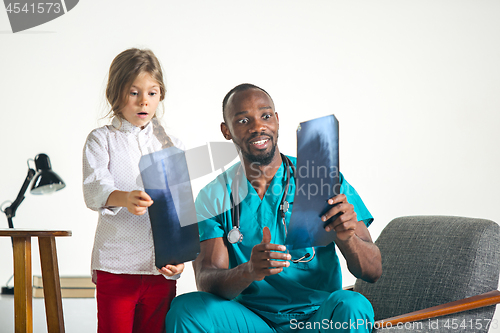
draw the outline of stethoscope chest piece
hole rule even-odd
[[[237,243],[242,242],[243,236],[238,227],[234,226],[233,229],[231,229],[227,235],[228,242],[232,244],[236,244]]]

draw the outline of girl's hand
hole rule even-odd
[[[134,191],[128,192],[127,198],[127,202],[126,206],[129,212],[135,215],[142,215],[146,213],[147,208],[153,204],[153,202],[149,195],[145,191],[136,190]]]
[[[167,276],[173,276],[182,273],[184,269],[184,265],[182,262],[181,264],[175,265],[167,265],[160,269],[159,268],[159,272]]]

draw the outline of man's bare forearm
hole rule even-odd
[[[336,241],[336,243],[346,260],[350,272],[355,276],[369,282],[376,282],[382,273],[381,256],[380,251],[376,245],[373,242],[364,240],[355,234],[352,238],[344,242],[340,241]]]
[[[254,281],[248,269],[248,263],[244,263],[229,270],[229,258],[227,248],[223,238],[216,238],[203,241],[200,244],[200,253],[197,258],[193,263],[196,282],[198,290],[211,293],[227,299],[232,299],[238,295]]]
[[[229,258],[227,246],[222,237],[205,240],[200,243],[200,254],[193,264],[196,280],[198,290],[211,293],[227,299],[233,299],[249,286],[254,281],[259,281],[263,279],[267,276],[281,273],[284,267],[288,267],[290,263],[287,261],[291,259],[289,254],[282,252],[286,250],[284,245],[270,244],[271,236],[268,226],[263,229],[263,238],[261,243],[254,246],[249,261],[241,264],[233,268],[229,269]]]
[[[227,299],[232,299],[237,296],[253,282],[247,269],[246,270],[247,263],[244,263],[232,269],[211,268],[205,267],[202,270],[201,267],[195,267],[195,276],[198,290],[211,293]],[[201,263],[195,263],[195,266],[201,265]]]

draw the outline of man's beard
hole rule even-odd
[[[253,155],[246,151],[242,149],[240,145],[233,140],[233,142],[236,146],[238,151],[243,155],[243,157],[252,163],[255,163],[259,165],[269,165],[272,161],[276,152],[276,147],[277,145],[274,139],[270,136],[269,135],[269,140],[271,140],[271,144],[272,144],[271,150],[267,153],[255,155]]]
[[[255,163],[259,165],[269,165],[272,161],[274,157],[276,150],[276,145],[273,139],[273,144],[271,149],[268,153],[256,155],[253,155],[246,152],[242,151],[243,156],[252,163]]]

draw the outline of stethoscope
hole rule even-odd
[[[231,209],[233,228],[228,232],[227,239],[230,244],[235,244],[243,241],[243,235],[240,229],[240,203],[235,204],[234,197],[239,198],[239,182],[242,166],[241,164],[236,174],[235,180],[236,186],[231,188],[230,198],[233,209]],[[291,176],[290,173],[290,167],[295,175],[296,171],[295,167],[288,157],[280,153],[281,157],[285,164],[286,175],[286,179],[284,191],[279,208],[279,210],[284,228],[285,238],[287,234],[287,229],[285,215],[289,208],[289,202],[286,200],[289,188]],[[315,256],[314,246],[312,256],[308,253],[298,259],[292,259],[291,261],[295,263],[311,261]],[[232,196],[234,192],[236,196]]]

